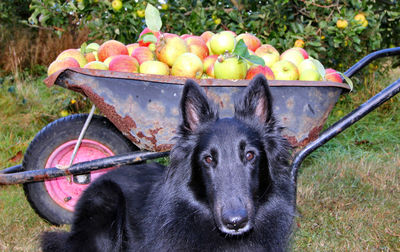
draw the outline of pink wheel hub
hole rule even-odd
[[[74,210],[75,205],[83,191],[88,187],[88,184],[79,184],[74,182],[71,175],[71,177],[61,177],[48,180],[45,181],[45,186],[51,198],[60,206],[70,211]],[[83,139],[73,163],[83,162],[115,155],[108,147],[96,141]],[[45,168],[55,167],[58,165],[68,165],[74,149],[77,140],[72,140],[63,144],[54,150],[48,159]],[[92,182],[100,176],[114,167],[111,168],[94,171],[90,173],[91,181]]]

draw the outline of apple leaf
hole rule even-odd
[[[235,46],[234,50],[232,54],[240,57],[241,58],[246,60],[254,64],[265,66],[265,62],[261,57],[254,55],[250,55],[250,54],[246,45],[243,40],[244,39],[240,39]]]
[[[157,39],[155,35],[151,33],[148,33],[146,34],[141,37],[144,42],[151,42],[156,43],[157,41]]]
[[[86,49],[87,45],[87,44],[85,41],[82,45],[81,43],[80,52],[83,54],[87,53]]]
[[[233,53],[234,55],[239,56],[244,58],[248,58],[246,57],[250,56],[248,50],[248,49],[246,45],[243,40],[244,39],[240,39],[236,44]]]
[[[143,40],[144,36],[148,35],[153,34],[152,32],[148,32],[144,34],[143,34],[139,37],[138,41]]]
[[[324,77],[326,73],[325,69],[321,62],[313,58],[311,59],[314,64],[317,68],[318,73],[319,71],[320,76],[323,76]]]
[[[145,10],[145,20],[147,27],[151,30],[155,32],[160,31],[160,30],[162,26],[162,22],[159,11],[158,9],[149,3],[148,3]]]
[[[344,73],[338,72],[336,73],[338,73],[344,78],[346,82],[349,86],[350,88],[350,93],[353,89],[353,83],[350,78],[343,74]]]
[[[251,55],[247,58],[245,59],[251,62],[251,63],[263,66],[265,66],[265,62],[264,59],[256,55]]]

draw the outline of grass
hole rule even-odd
[[[399,132],[400,114],[397,110],[400,104],[400,96],[398,95],[313,153],[303,162],[298,179],[298,215],[294,234],[293,251],[400,251],[400,246],[400,136]],[[67,110],[71,113],[88,109],[90,106],[78,94],[59,88],[46,88],[42,82],[43,70],[39,69],[37,74],[21,72],[17,77],[9,76],[3,77],[0,82],[0,169],[20,163],[24,152],[36,133],[48,123],[59,117],[61,110]],[[0,186],[0,251],[38,251],[38,236],[42,231],[59,229],[50,225],[38,217],[30,207],[24,196],[21,185],[12,186]],[[354,92],[342,96],[328,120],[327,125],[330,125],[400,76],[399,68],[388,77],[377,76],[375,80],[372,74],[368,86],[357,88]],[[76,100],[83,105],[77,108],[71,105],[71,100]],[[61,229],[69,229],[67,225]]]

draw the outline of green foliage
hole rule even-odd
[[[5,24],[12,24],[20,20],[22,20],[26,19],[30,16],[29,7],[29,0],[4,0],[0,1],[0,22],[2,25]]]
[[[31,4],[32,15],[29,19],[29,24],[55,28],[58,33],[68,28],[85,26],[91,28],[91,39],[116,39],[125,43],[131,43],[136,42],[140,33],[145,26],[144,15],[147,3],[151,3],[159,9],[162,19],[162,31],[180,34],[189,33],[200,35],[204,31],[209,30],[215,32],[222,30],[231,30],[237,33],[250,32],[260,38],[262,42],[271,44],[281,51],[293,46],[297,39],[305,40],[305,49],[315,58],[319,59],[326,66],[335,68],[340,71],[345,70],[366,54],[376,50],[400,45],[400,6],[393,1],[343,0],[339,1],[305,0],[252,1],[248,0],[238,1],[218,0],[168,1],[164,4],[154,0],[145,1],[123,0],[123,8],[117,11],[112,8],[111,0],[33,0]],[[353,18],[360,13],[364,13],[368,24],[364,26]],[[348,20],[348,26],[343,29],[336,27],[337,20]]]

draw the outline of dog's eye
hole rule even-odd
[[[211,164],[213,162],[213,158],[210,156],[206,156],[205,159],[206,163]]]
[[[246,153],[246,158],[249,162],[250,161],[254,158],[254,152],[250,151]]]

